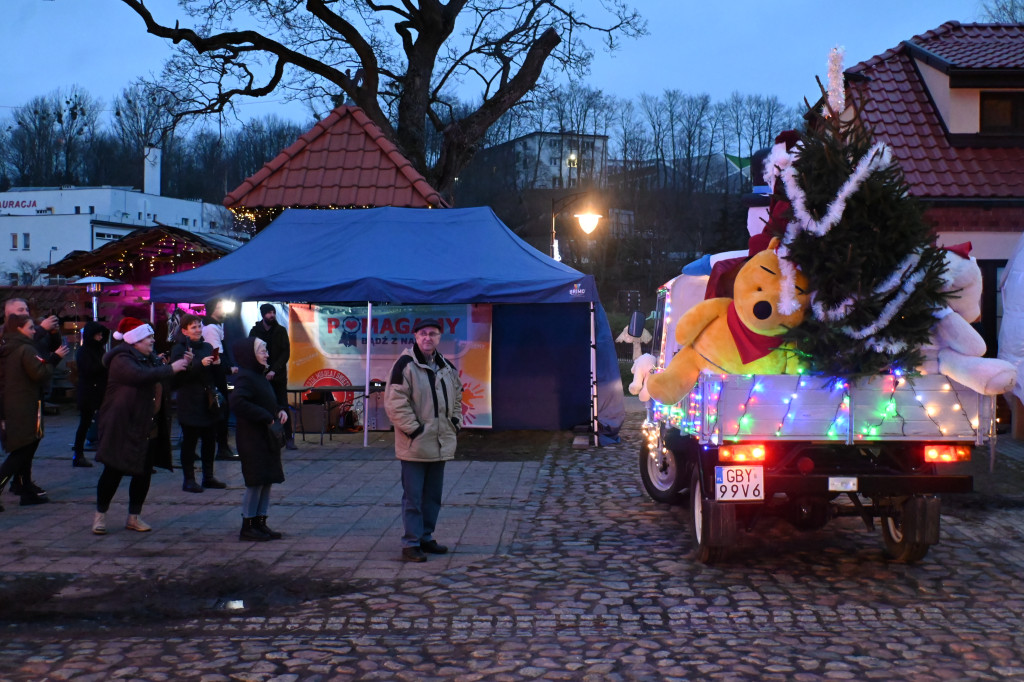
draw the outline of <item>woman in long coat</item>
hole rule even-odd
[[[130,476],[128,516],[125,527],[142,533],[152,528],[139,517],[149,489],[153,466],[173,470],[170,442],[167,380],[174,374],[184,370],[191,358],[186,356],[166,366],[153,352],[155,333],[149,325],[133,318],[125,318],[117,329],[125,342],[115,347],[104,356],[103,362],[109,369],[108,386],[98,419],[99,448],[95,459],[105,465],[97,485],[97,508],[92,528],[94,534],[106,534],[106,514],[123,476]]]
[[[207,488],[224,489],[226,485],[214,477],[214,465],[217,443],[217,428],[222,412],[221,408],[211,409],[207,393],[216,386],[213,364],[215,360],[212,346],[202,340],[202,323],[199,317],[187,314],[182,317],[179,335],[169,358],[174,361],[191,352],[192,360],[184,372],[175,378],[177,398],[177,415],[182,432],[180,458],[183,475],[183,492],[200,493]],[[201,442],[202,484],[197,483],[195,476],[196,445]]]
[[[271,484],[284,482],[280,443],[271,440],[269,429],[273,423],[284,424],[288,417],[287,406],[278,404],[273,388],[265,376],[269,356],[265,342],[258,338],[238,339],[232,346],[236,364],[239,368],[230,400],[230,405],[236,416],[236,444],[246,489],[243,500],[243,523],[238,539],[261,541],[279,538],[283,535],[267,526]]]
[[[34,323],[28,315],[12,314],[5,321],[3,345],[0,349],[0,366],[3,372],[4,447],[9,455],[0,467],[0,492],[14,475],[22,475],[25,483],[21,493],[21,506],[48,502],[46,494],[31,484],[31,468],[34,455],[43,435],[42,410],[43,393],[53,374],[54,368],[70,350],[64,344],[45,358],[38,356],[38,351],[33,342],[35,333]]]
[[[99,322],[89,321],[85,326],[82,335],[82,344],[76,354],[76,364],[78,376],[76,395],[80,416],[73,447],[73,467],[91,467],[92,464],[84,454],[84,447],[87,433],[102,403],[106,387],[108,370],[102,362],[109,330]]]

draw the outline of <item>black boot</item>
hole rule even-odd
[[[194,475],[190,477],[191,476],[186,475],[183,483],[182,490],[186,492],[195,493],[200,493],[205,489],[195,481]]]
[[[255,525],[264,533],[269,536],[270,539],[281,539],[284,535],[281,533],[270,529],[267,525],[267,516],[257,516],[255,519]]]
[[[74,454],[72,463],[73,467],[82,468],[87,468],[93,466],[92,462],[87,458],[86,458],[81,450],[76,450]]]
[[[243,518],[243,523],[239,535],[239,541],[249,540],[261,542],[270,540],[271,536],[267,534],[256,525],[256,517],[252,518]]]

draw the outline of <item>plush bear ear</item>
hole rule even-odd
[[[781,242],[778,237],[773,237],[769,243],[767,250],[772,251],[776,251]]]

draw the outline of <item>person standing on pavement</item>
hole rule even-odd
[[[213,348],[213,360],[215,386],[224,397],[228,398],[227,375],[237,373],[238,369],[234,364],[226,344],[224,321],[227,314],[224,299],[216,298],[206,303],[206,316],[203,320],[202,339]],[[229,415],[226,403],[216,426],[216,437],[218,445],[216,459],[223,460],[237,460],[238,456],[230,447],[228,441],[228,425]]]
[[[187,314],[182,317],[176,342],[171,351],[170,358],[172,362],[189,354],[193,357],[185,371],[175,378],[177,414],[182,433],[180,448],[180,461],[183,473],[183,492],[200,493],[207,489],[225,489],[226,484],[216,479],[214,473],[217,438],[217,428],[224,409],[220,406],[212,406],[209,397],[216,388],[213,347],[202,339],[202,322],[197,316]],[[199,442],[203,477],[202,484],[197,483],[195,476],[196,447]],[[223,399],[227,400],[226,394],[222,393]]]
[[[266,343],[269,354],[269,362],[266,377],[270,382],[278,403],[288,409],[287,390],[287,367],[290,354],[290,344],[287,330],[277,321],[276,310],[274,304],[266,303],[260,306],[262,319],[253,326],[249,333],[250,338],[259,338]],[[296,450],[291,419],[284,422],[285,446],[288,450]]]
[[[438,543],[433,536],[441,505],[445,462],[454,458],[462,416],[462,387],[458,370],[436,350],[442,333],[441,323],[435,319],[422,319],[414,324],[414,345],[403,352],[394,365],[385,392],[385,410],[395,429],[395,451],[401,465],[401,479],[403,488],[402,511],[404,530],[402,556],[403,561],[422,562],[427,560],[426,553],[445,554],[449,548]]]
[[[5,319],[4,344],[0,350],[0,364],[2,368],[4,385],[3,406],[4,415],[3,424],[4,448],[9,454],[0,467],[0,491],[18,473],[24,482],[20,493],[22,506],[41,504],[49,501],[46,492],[31,485],[31,468],[34,455],[43,436],[43,392],[52,377],[54,368],[70,350],[64,344],[45,358],[39,356],[34,342],[35,332],[34,322],[28,315],[12,314]]]
[[[92,464],[84,454],[85,440],[94,418],[102,402],[105,393],[108,372],[102,361],[109,332],[105,326],[96,321],[91,321],[86,324],[82,333],[82,343],[76,354],[77,379],[76,394],[80,417],[73,445],[73,467],[92,467]]]
[[[40,357],[46,357],[63,345],[60,333],[60,322],[58,317],[53,314],[42,319],[36,324],[33,340]],[[12,479],[9,488],[12,494],[20,495],[26,491],[39,495],[45,495],[45,491],[32,481],[30,471],[27,480],[23,474],[17,472]],[[12,298],[5,301],[4,308],[5,321],[8,316],[16,314],[30,316],[28,304],[23,298]],[[0,411],[3,405],[3,382],[0,378]],[[4,325],[0,325],[0,345],[4,342]],[[2,419],[2,412],[0,412],[0,419]]]
[[[236,417],[236,444],[246,489],[243,499],[242,512],[243,521],[238,540],[263,541],[282,538],[282,534],[267,526],[271,485],[284,482],[280,442],[272,439],[271,428],[275,423],[283,425],[289,421],[286,405],[278,400],[274,390],[265,377],[270,356],[267,344],[261,339],[253,337],[235,341],[232,346],[233,354],[239,368],[230,402]]]
[[[128,513],[124,527],[139,532],[153,530],[140,516],[149,488],[154,466],[173,470],[172,454],[170,442],[170,399],[168,381],[174,374],[184,371],[192,359],[190,352],[169,364],[154,354],[155,332],[150,325],[134,318],[126,318],[119,323],[117,335],[125,341],[104,354],[103,362],[109,369],[107,390],[98,415],[99,446],[95,460],[105,465],[97,484],[97,502],[92,527],[93,534],[102,535],[107,532],[106,514],[123,477],[130,476]]]

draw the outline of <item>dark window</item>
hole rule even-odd
[[[980,99],[980,132],[991,134],[1024,134],[1024,92],[1012,92],[1002,93],[982,92]]]
[[[74,212],[76,214],[80,214],[81,212],[81,207],[79,206],[75,206],[74,209],[75,209]]]

